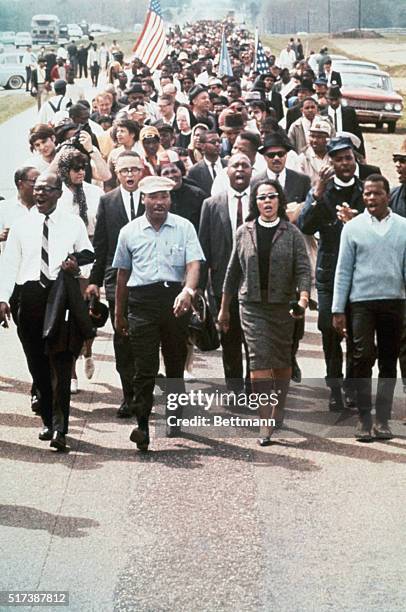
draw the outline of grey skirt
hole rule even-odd
[[[276,304],[248,302],[240,302],[240,316],[242,328],[249,351],[250,370],[263,370],[275,368],[286,368],[291,366],[291,355],[295,320],[289,315],[289,304]]]

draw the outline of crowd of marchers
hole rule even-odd
[[[71,395],[78,392],[77,363],[82,362],[87,379],[94,375],[92,345],[99,326],[112,319],[114,354],[123,397],[116,417],[137,420],[129,438],[143,452],[150,447],[150,422],[157,376],[164,373],[167,393],[185,393],[185,381],[193,379],[194,338],[190,326],[191,315],[205,303],[218,324],[226,389],[237,394],[277,393],[279,403],[260,406],[259,416],[272,424],[259,430],[259,445],[271,445],[275,430],[285,427],[285,404],[291,380],[301,383],[301,370],[297,357],[307,309],[316,310],[325,363],[329,411],[357,411],[356,440],[390,439],[393,435],[390,424],[398,361],[406,390],[406,141],[392,153],[400,184],[391,188],[378,167],[371,165],[354,108],[342,104],[340,73],[334,71],[326,48],[305,58],[301,41],[292,39],[277,57],[266,47],[259,63],[252,34],[227,22],[203,21],[169,30],[167,59],[153,72],[135,57],[127,61],[118,45],[65,46],[36,56],[26,49],[27,87],[37,98],[39,116],[27,135],[31,156],[23,151],[14,175],[16,195],[0,204],[0,320],[4,328],[14,321],[32,379],[31,407],[44,421],[39,436],[57,450],[66,450]],[[182,410],[179,405],[166,426],[167,437],[179,437]],[[226,38],[232,69],[224,76],[220,56],[223,30]],[[372,369],[377,360],[379,373],[376,397],[372,396]],[[89,71],[93,88],[84,83]]]

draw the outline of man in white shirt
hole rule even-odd
[[[43,124],[54,123],[54,119],[57,112],[67,110],[72,104],[72,100],[66,96],[66,82],[59,78],[53,85],[55,95],[48,99],[47,102],[43,104],[39,112],[38,118],[38,122]]]
[[[26,74],[26,92],[28,92],[30,88],[31,78],[32,71],[36,65],[37,59],[36,55],[32,51],[32,47],[28,46],[25,53],[24,53],[22,62],[25,68]]]
[[[0,253],[4,250],[10,228],[17,222],[26,217],[34,205],[33,192],[33,186],[40,172],[34,166],[26,166],[16,170],[14,177],[14,181],[17,188],[17,195],[1,203],[0,210]]]
[[[228,174],[230,185],[227,190],[204,201],[202,209],[199,233],[199,237],[206,259],[206,265],[203,265],[199,285],[201,289],[205,289],[210,271],[211,286],[218,308],[220,308],[223,284],[227,267],[231,254],[237,229],[245,220],[249,212],[250,181],[252,173],[251,161],[245,154],[237,153],[231,157],[228,163]],[[234,296],[230,308],[230,327],[227,333],[222,333],[221,337],[223,365],[226,383],[229,390],[238,393],[245,389],[249,391],[249,372],[248,351],[244,341],[240,322],[237,296]],[[245,381],[243,375],[242,343],[244,343],[247,362]]]
[[[39,435],[39,440],[51,440],[51,447],[61,451],[66,448],[65,435],[68,429],[70,402],[70,374],[74,355],[65,345],[60,352],[48,351],[48,346],[43,338],[46,309],[51,288],[61,268],[70,275],[78,275],[80,263],[90,263],[93,258],[93,251],[84,223],[78,216],[67,214],[57,210],[57,202],[61,195],[61,179],[54,173],[38,175],[34,187],[35,208],[30,214],[30,224],[26,223],[24,219],[13,226],[9,234],[7,246],[0,263],[0,321],[7,328],[10,317],[10,301],[15,284],[22,285],[19,300],[19,333],[34,382],[41,395],[41,412],[44,428]],[[65,320],[69,325],[71,314],[67,309]]]
[[[281,51],[278,62],[278,67],[279,65],[282,69],[286,67],[289,71],[292,70],[296,61],[296,55],[292,47],[291,43],[288,43],[287,47]]]

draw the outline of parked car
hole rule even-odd
[[[346,68],[365,69],[379,70],[378,64],[366,61],[355,60],[345,59],[339,59],[337,60],[333,60],[333,70],[340,72],[343,68],[344,71]]]
[[[0,32],[0,42],[4,45],[14,45],[15,41],[15,36],[16,36],[14,31],[2,31],[4,32]]]
[[[80,26],[76,24],[69,24],[67,25],[68,31],[68,36],[69,40],[78,40],[82,38],[83,36],[83,32]]]
[[[7,89],[20,89],[25,82],[25,75],[26,77],[25,69],[22,63],[23,53],[21,52],[9,53],[5,52],[5,53],[0,54],[0,86],[1,86]]]
[[[16,36],[15,37],[15,46],[16,48],[32,46],[32,38],[30,32],[17,32]]]
[[[396,126],[396,122],[402,117],[403,109],[403,98],[394,90],[391,79],[388,73],[374,69],[358,69],[345,67],[340,71],[343,85],[341,89],[343,96],[343,103],[354,108],[359,122],[364,124],[375,123],[377,128],[381,128],[386,122],[389,134],[395,132]]]

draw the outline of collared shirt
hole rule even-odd
[[[389,209],[389,213],[387,216],[380,220],[368,212],[367,207],[364,211],[364,215],[366,215],[372,228],[375,233],[381,236],[385,235],[393,224],[393,212]]]
[[[28,208],[21,202],[18,196],[14,197],[1,203],[0,208],[0,232],[7,228],[10,228],[22,219],[23,219],[36,207]],[[6,241],[0,242],[0,253],[5,250]]]
[[[192,224],[188,220],[169,212],[167,218],[158,231],[153,228],[145,214],[129,223],[121,229],[117,247],[113,262],[113,267],[131,270],[128,287],[134,287],[146,285],[158,282],[183,282],[187,264],[193,261],[204,261],[204,255],[195,230]]]
[[[228,189],[228,206],[230,222],[231,222],[233,241],[234,241],[237,228],[237,223],[238,197],[242,195],[242,210],[243,214],[242,216],[244,222],[248,215],[249,211],[250,187],[241,193],[234,190],[230,186]]]
[[[214,168],[217,176],[223,170],[220,155],[214,163]],[[213,167],[212,162],[211,162],[204,157],[203,156],[203,160],[208,168],[209,172],[212,177],[214,181],[216,177],[214,177],[213,172]]]
[[[89,236],[93,237],[94,233],[98,208],[101,196],[104,195],[104,191],[99,187],[84,181],[82,184],[86,200],[88,221],[87,230]],[[80,216],[79,209],[79,205],[73,203],[74,193],[63,183],[62,195],[58,202],[58,210],[73,214]]]
[[[278,180],[282,188],[283,189],[284,189],[286,180],[286,168],[284,168],[281,172],[277,178],[276,173],[272,172],[268,167],[267,169],[267,177],[271,180]]]
[[[131,221],[131,205],[130,198],[131,200],[130,192],[125,190],[121,184],[120,189],[126,213],[129,221]],[[140,192],[137,188],[137,190],[133,192],[134,210],[136,216],[140,199]]]
[[[21,285],[29,281],[40,281],[41,253],[45,215],[39,213],[36,207],[30,213],[30,224],[24,219],[18,222],[11,228],[8,238],[6,247],[0,263],[0,301],[8,302],[16,283]],[[88,237],[85,224],[80,217],[56,209],[49,217],[48,230],[48,248],[50,279],[55,281],[62,263],[69,254],[85,250],[94,251]]]
[[[342,110],[341,106],[340,104],[336,110],[332,108],[329,105],[328,110],[328,115],[331,119],[336,132],[340,132],[343,131]],[[335,122],[335,114],[337,118],[337,122]]]
[[[26,51],[23,56],[22,63],[25,67],[34,67],[36,63],[37,59],[35,54],[31,52]]]

